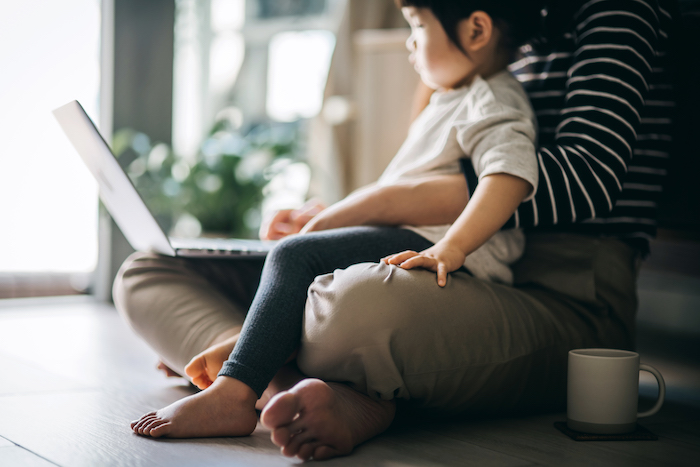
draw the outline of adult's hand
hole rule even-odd
[[[315,216],[325,208],[325,205],[316,199],[312,199],[297,209],[291,209],[279,210],[269,219],[261,225],[259,234],[261,239],[266,240],[277,240],[292,234],[299,233],[304,226]]]

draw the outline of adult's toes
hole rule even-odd
[[[261,421],[263,425],[271,429],[290,424],[295,418],[299,411],[297,395],[285,391],[274,396],[266,406],[261,415]]]
[[[281,447],[286,445],[290,442],[292,435],[290,430],[286,427],[279,427],[281,428],[274,429],[271,433],[271,439],[274,444]]]
[[[323,460],[348,454],[349,453],[342,453],[336,449],[328,446],[323,445],[318,447],[314,450],[313,456],[314,460]]]
[[[303,444],[315,441],[315,437],[307,432],[302,432],[293,436],[290,442],[282,448],[282,453],[287,456],[296,456]]]
[[[298,417],[290,423],[272,430],[272,434],[271,437],[273,442],[279,446],[285,445],[289,443],[291,438],[307,430],[306,423],[301,417]]]
[[[305,461],[309,460],[312,456],[315,449],[321,445],[321,443],[317,441],[313,441],[304,444],[300,447],[296,455],[300,459]]]

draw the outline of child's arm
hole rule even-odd
[[[432,247],[419,253],[408,251],[382,258],[386,264],[394,264],[406,269],[421,267],[437,273],[438,285],[442,287],[446,285],[447,274],[460,268],[468,255],[482,245],[502,227],[532,190],[533,186],[526,180],[512,175],[499,173],[486,176],[478,184],[471,199],[462,213],[441,240]]]
[[[452,223],[460,215],[468,201],[468,192],[463,174],[428,177],[387,186],[374,185],[358,190],[339,202],[322,211],[307,223],[301,233],[342,227],[364,225],[435,225]]]
[[[298,209],[285,209],[276,211],[270,217],[263,220],[259,232],[260,239],[265,240],[278,240],[292,234],[298,233],[315,215],[327,208],[322,202],[316,199],[311,199]]]

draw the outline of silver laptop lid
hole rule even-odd
[[[101,200],[133,248],[139,251],[151,251],[175,257],[175,252],[167,237],[153,216],[97,129],[78,101],[73,101],[54,110],[53,114],[77,151],[98,182]]]

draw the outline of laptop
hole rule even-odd
[[[92,121],[78,101],[73,101],[54,110],[53,113],[63,130],[98,183],[100,198],[131,246],[138,251],[150,251],[169,256],[192,257],[263,257],[269,252],[276,242],[255,240],[206,238],[169,238],[162,229]]]

